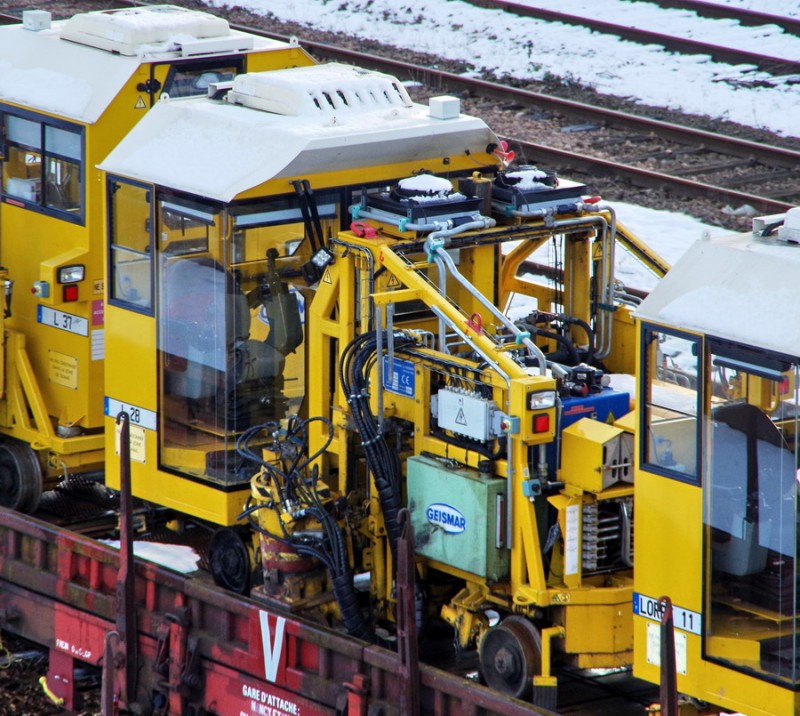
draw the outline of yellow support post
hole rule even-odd
[[[551,675],[552,645],[553,638],[564,638],[566,635],[566,630],[560,626],[554,626],[541,629],[542,652],[541,657],[541,674],[534,677],[534,686],[550,686],[552,687],[557,685],[557,678]]]

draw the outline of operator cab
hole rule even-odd
[[[132,456],[143,476],[133,484],[137,496],[219,524],[236,523],[254,469],[237,449],[247,430],[299,414],[306,391],[305,305],[315,294],[315,285],[326,282],[327,243],[350,224],[349,206],[360,204],[364,192],[376,191],[422,165],[443,165],[448,171],[471,172],[495,138],[484,122],[457,114],[443,121],[431,116],[429,108],[415,105],[395,77],[334,64],[243,74],[206,96],[159,102],[103,162],[108,178],[109,216],[107,351],[129,364],[134,355],[142,367],[157,359],[158,385],[130,381],[127,375],[109,372],[106,383],[109,421],[121,405],[140,407],[150,422],[133,427],[141,449]],[[322,356],[309,358],[309,370],[322,375]],[[131,346],[131,331],[139,337]]]
[[[232,205],[157,190],[154,203],[150,201],[151,190],[119,179],[110,184],[112,220],[110,302],[114,305],[143,314],[156,314],[160,403],[161,467],[223,485],[240,483],[250,475],[234,457],[235,439],[246,427],[283,419],[291,408],[296,413],[303,393],[303,296],[281,274],[299,275],[298,264],[305,232],[298,198],[284,197],[276,201]],[[324,200],[318,206],[323,219],[337,216]],[[148,227],[153,209],[157,240],[152,239]],[[161,290],[153,296],[153,271]],[[146,229],[136,234],[133,225]]]
[[[777,707],[778,702],[795,704],[800,677],[800,661],[797,646],[797,447],[800,434],[800,346],[797,275],[800,268],[800,247],[781,239],[789,234],[784,227],[765,237],[762,220],[753,234],[696,243],[640,306],[641,332],[640,468],[636,481],[637,530],[634,612],[645,618],[636,620],[637,668],[649,671],[660,658],[655,655],[660,627],[646,607],[666,594],[679,609],[676,613],[678,690],[698,698],[753,715],[765,704],[769,713],[788,713],[796,707]]]

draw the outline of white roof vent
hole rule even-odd
[[[439,97],[432,97],[429,101],[429,108],[430,116],[437,119],[455,119],[459,117],[460,111],[460,99],[450,96],[441,96]]]
[[[61,38],[93,47],[129,56],[137,56],[144,46],[162,45],[170,41],[174,46],[178,40],[189,44],[193,41],[227,38],[231,33],[227,20],[203,12],[170,5],[154,5],[122,9],[99,11],[77,14],[67,21],[61,33]]]
[[[784,241],[796,244],[800,244],[800,207],[796,207],[791,209],[786,213],[783,226],[779,227],[777,230],[778,239]]]
[[[22,14],[23,27],[27,30],[36,31],[40,31],[50,29],[51,25],[51,12],[40,10],[25,10]]]
[[[337,63],[239,75],[235,78],[233,89],[227,96],[227,101],[268,112],[291,116],[322,116],[409,107],[413,104],[407,92],[397,79],[389,75]]]

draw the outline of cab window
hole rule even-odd
[[[275,197],[268,201],[246,202],[230,207],[233,230],[230,261],[246,273],[249,266],[263,261],[268,248],[276,248],[279,256],[309,259],[315,247],[306,245],[305,238],[321,232],[323,238],[328,238],[340,230],[339,207],[341,200],[337,192],[331,191],[315,192],[312,211],[306,197],[291,196]]]
[[[159,335],[160,391],[160,468],[223,484],[239,484],[247,478],[249,469],[236,449],[237,437],[252,426],[280,420],[299,411],[305,391],[304,299],[300,266],[309,257],[304,216],[296,198],[290,196],[226,206],[196,197],[165,193],[156,196],[155,262],[158,289],[155,304]],[[313,212],[321,232],[339,221],[334,196],[320,191]]]
[[[109,218],[109,298],[112,304],[121,305],[134,310],[148,312],[152,310],[153,258],[151,229],[152,223],[151,188],[122,180],[110,179],[108,183]]]
[[[174,98],[201,96],[207,95],[209,86],[213,83],[232,81],[236,75],[242,72],[242,58],[228,58],[225,63],[216,62],[198,62],[175,64],[171,66],[164,84],[163,92]]]
[[[644,389],[642,418],[644,423],[642,433],[642,463],[649,471],[691,483],[699,483],[699,419],[702,390],[700,377],[701,343],[698,337],[666,329],[644,328],[643,333]]]
[[[796,647],[797,621],[797,467],[796,449],[800,414],[797,389],[800,369],[796,360],[784,360],[766,353],[757,353],[729,343],[710,341],[707,363],[710,400],[704,432],[706,444],[704,499],[707,575],[704,639],[707,658],[766,678],[784,680],[794,685],[800,683],[800,664]]]
[[[3,167],[3,200],[7,203],[33,209],[77,223],[82,223],[84,194],[83,185],[83,166],[84,140],[83,129],[78,125],[50,118],[44,118],[29,112],[19,113],[4,111],[2,115]]]

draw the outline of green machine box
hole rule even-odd
[[[507,577],[509,569],[509,551],[501,545],[505,536],[500,532],[505,522],[505,480],[483,475],[473,468],[453,467],[447,462],[421,456],[413,456],[407,460],[407,479],[408,503],[415,534],[415,547],[418,554],[490,580],[498,580]]]

